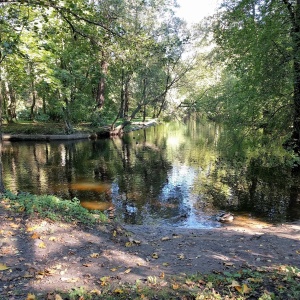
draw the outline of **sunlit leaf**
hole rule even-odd
[[[169,266],[169,263],[165,262],[161,265],[165,266]]]
[[[155,252],[152,254],[152,258],[156,259],[160,258],[159,257],[158,253]]]
[[[33,231],[39,227],[38,225],[34,225],[36,226],[28,227],[27,228],[28,233],[29,232]]]
[[[162,237],[161,240],[162,241],[166,241],[171,240],[171,238],[167,236],[166,237]]]
[[[114,272],[118,270],[117,268],[111,268],[110,271]]]
[[[172,285],[172,289],[176,290],[179,289],[180,285],[179,287],[179,284],[175,284],[177,283],[173,284]]]
[[[163,271],[159,276],[159,278],[163,279],[165,277],[165,273]]]
[[[100,256],[100,254],[98,253],[94,253],[90,254],[90,257],[95,258],[99,258]]]
[[[39,248],[46,248],[46,244],[45,246],[44,242],[40,242],[38,245]]]
[[[34,232],[31,237],[32,239],[36,239],[40,238],[40,235],[35,232]]]
[[[241,287],[240,283],[234,280],[233,280],[230,286],[233,287]]]
[[[126,270],[125,269],[124,274],[127,274],[131,272],[131,269],[130,268]]]
[[[131,242],[126,242],[125,245],[125,247],[132,247],[133,245],[133,243]]]
[[[56,241],[58,239],[55,237],[51,236],[50,238],[49,236],[49,241]]]
[[[245,284],[242,285],[242,290],[243,294],[247,294],[250,293],[251,289],[252,288],[250,288]]]
[[[183,253],[181,253],[177,255],[178,259],[182,260],[182,259],[186,258],[185,257]]]
[[[9,267],[8,267],[4,264],[0,263],[0,271],[4,271],[10,269]]]
[[[119,289],[115,289],[114,292],[116,294],[123,294],[124,293],[123,290],[122,290],[118,288]]]
[[[29,293],[26,298],[26,300],[35,300],[36,298],[34,294]]]

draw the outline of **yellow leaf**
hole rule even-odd
[[[92,253],[90,256],[90,257],[95,258],[99,258],[100,256],[100,254],[98,253]]]
[[[166,237],[162,237],[161,240],[162,241],[166,241],[171,240],[171,238],[167,236]]]
[[[172,289],[176,290],[179,289],[179,285],[177,284],[172,284]]]
[[[33,231],[39,227],[38,225],[34,225],[36,226],[28,227],[27,228],[28,233],[29,232]]]
[[[133,243],[131,242],[126,242],[125,245],[125,247],[129,247],[133,246]]]
[[[131,272],[131,269],[128,269],[124,271],[124,274],[127,274]]]
[[[300,250],[296,250],[296,253],[299,254],[300,254]]]
[[[22,206],[17,210],[20,212],[21,212],[25,211],[25,207],[23,206]]]
[[[152,254],[152,258],[156,259],[160,258],[159,257],[158,253],[155,252]]]
[[[111,268],[110,271],[114,272],[118,270],[117,268]]]
[[[9,267],[8,267],[4,264],[0,263],[0,271],[4,271],[10,269]]]
[[[35,300],[36,298],[34,294],[30,294],[30,292],[27,296],[26,300]]]
[[[178,259],[182,260],[183,259],[185,258],[184,254],[182,253],[177,255]]]
[[[240,293],[242,293],[243,290],[241,286],[235,286],[234,288]]]
[[[45,246],[44,242],[40,242],[38,246],[40,248],[46,248],[46,244]]]
[[[241,287],[240,283],[234,280],[233,280],[230,286],[233,287]]]
[[[58,239],[55,237],[51,236],[50,238],[49,236],[49,241],[56,241]]]
[[[169,263],[165,262],[161,265],[165,266],[169,266]]]
[[[163,271],[159,276],[159,278],[163,279],[165,277],[165,273]]]
[[[41,237],[35,232],[34,232],[31,237],[33,239],[37,239]]]
[[[242,288],[243,294],[247,294],[251,291],[251,287],[250,289],[246,284],[243,284]]]
[[[123,290],[119,289],[115,289],[114,292],[116,294],[122,294],[123,292]]]
[[[117,231],[115,229],[113,232],[113,237],[116,237],[117,235]]]

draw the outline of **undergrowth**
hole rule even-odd
[[[11,209],[19,212],[23,212],[28,215],[31,216],[35,215],[42,218],[48,218],[54,221],[72,222],[79,223],[86,225],[90,225],[95,223],[99,221],[103,222],[107,220],[105,214],[99,211],[93,211],[93,213],[82,207],[79,200],[75,198],[71,200],[65,200],[57,197],[53,195],[33,195],[29,193],[21,193],[15,194],[9,191],[2,195],[2,197],[7,202]]]

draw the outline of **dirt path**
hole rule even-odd
[[[30,220],[24,219],[22,214],[14,215],[0,207],[0,299],[25,299],[29,292],[36,295],[45,294],[54,290],[69,290],[73,288],[84,286],[87,290],[100,289],[102,284],[107,280],[118,282],[134,282],[138,280],[146,280],[148,276],[159,277],[183,273],[187,274],[199,272],[207,273],[212,271],[233,270],[247,265],[272,267],[273,265],[290,264],[300,268],[300,223],[287,224],[279,226],[274,226],[253,221],[252,225],[243,226],[242,220],[237,219],[233,224],[212,230],[196,229],[198,230],[163,227],[131,226],[122,227],[114,224],[103,225],[92,228],[84,228],[69,224],[55,223],[48,220]]]

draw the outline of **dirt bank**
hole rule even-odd
[[[48,220],[27,220],[22,213],[15,215],[1,206],[0,211],[0,267],[7,270],[0,271],[0,299],[25,299],[28,293],[43,294],[55,290],[69,290],[83,285],[87,289],[100,289],[104,280],[134,283],[137,279],[143,281],[149,276],[159,277],[183,273],[187,274],[199,272],[207,273],[213,271],[231,270],[240,268],[247,265],[271,267],[275,265],[290,264],[300,268],[300,223],[285,224],[278,226],[257,222],[245,227],[238,222],[215,229],[191,229],[164,227],[142,226],[128,226],[122,227],[113,223],[105,225],[98,225],[93,228],[82,227],[70,224],[58,223]]]

